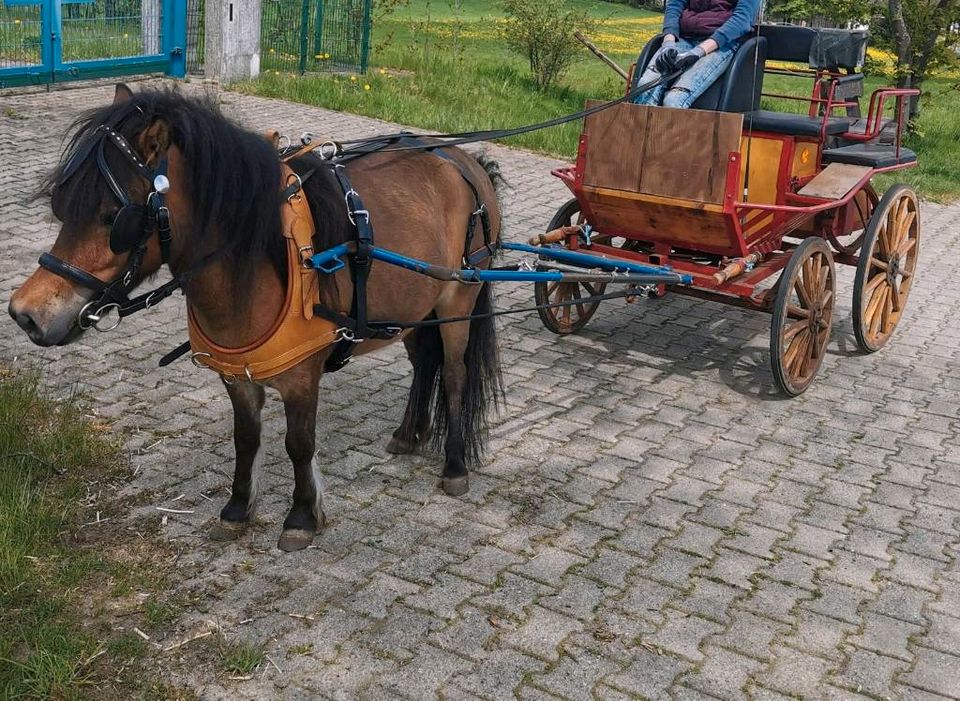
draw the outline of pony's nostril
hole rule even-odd
[[[42,334],[38,325],[30,313],[24,310],[18,310],[12,302],[8,308],[10,315],[16,322],[28,335],[32,340],[37,341]]]

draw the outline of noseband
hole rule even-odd
[[[157,232],[163,264],[169,262],[171,237],[169,213],[163,199],[170,186],[167,176],[167,158],[161,158],[156,169],[152,169],[143,162],[125,138],[109,126],[100,125],[90,143],[78,151],[64,169],[57,185],[61,185],[72,176],[95,149],[98,169],[121,206],[112,222],[109,244],[115,254],[130,253],[126,265],[119,275],[110,282],[105,282],[88,272],[47,252],[41,255],[39,261],[40,266],[78,285],[94,291],[95,297],[82,308],[78,316],[78,324],[85,329],[93,327],[104,332],[114,328],[125,315],[150,306],[173,292],[162,287],[148,295],[131,300],[129,294],[135,285],[135,278],[142,264],[150,238]],[[138,174],[152,184],[144,204],[133,203],[129,194],[112,172],[106,159],[105,151],[108,144],[113,144],[124,156]],[[118,312],[116,322],[110,326],[99,325],[112,310]]]

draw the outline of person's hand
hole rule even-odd
[[[655,60],[655,68],[657,72],[663,75],[673,72],[675,63],[679,55],[674,41],[665,39]]]
[[[685,71],[706,55],[704,50],[698,46],[692,49],[676,55],[673,64],[673,70]]]

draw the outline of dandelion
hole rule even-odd
[[[129,39],[129,34],[125,33],[123,35],[124,40],[125,39]]]
[[[353,75],[350,76],[350,81],[353,82],[357,82],[357,77]]]
[[[379,71],[379,72],[381,75],[385,75],[386,74],[386,70],[384,68],[380,68]]]
[[[14,22],[15,25],[17,25],[21,24],[21,20],[19,19],[15,19]]]
[[[364,84],[363,88],[364,88],[365,91],[369,91],[371,90],[371,86],[368,84]]]
[[[331,58],[331,54],[327,53],[324,54],[324,60],[329,59]]]
[[[269,51],[271,54],[276,52],[274,48],[270,48]]]

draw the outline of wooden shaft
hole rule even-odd
[[[713,279],[718,285],[722,285],[729,280],[738,276],[754,265],[760,262],[764,256],[760,253],[753,253],[743,258],[739,258],[733,261],[721,270],[713,275]]]
[[[571,235],[577,234],[580,230],[580,226],[566,226],[529,238],[528,245],[545,245],[551,243],[556,243],[561,241]]]
[[[593,54],[621,76],[624,80],[629,80],[629,75],[625,70],[601,51],[588,39],[578,30],[574,32],[574,37],[590,50]]]

